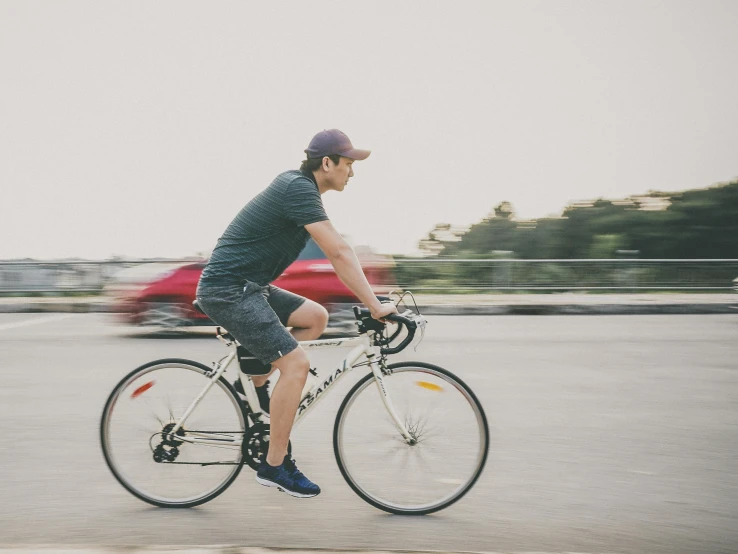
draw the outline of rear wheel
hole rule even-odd
[[[247,425],[242,404],[232,386],[222,377],[213,382],[208,367],[193,361],[174,359],[166,359],[148,363],[131,372],[113,390],[103,410],[100,429],[101,444],[107,465],[121,485],[141,500],[160,507],[190,507],[205,503],[219,495],[235,480],[243,465],[241,444]],[[210,388],[179,431],[173,435],[169,433],[193,402],[210,384]]]
[[[399,418],[413,437],[412,441],[405,441],[385,407],[373,373],[360,380],[347,395],[338,411],[334,431],[334,451],[339,469],[349,485],[361,498],[375,507],[394,514],[421,515],[439,511],[454,503],[469,491],[481,474],[487,457],[489,434],[485,413],[475,395],[465,383],[444,368],[420,362],[405,362],[390,365],[391,374],[384,377],[382,383]]]

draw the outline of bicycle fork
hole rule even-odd
[[[382,400],[389,414],[398,430],[408,445],[412,445],[416,444],[417,440],[407,429],[405,425],[401,420],[394,408],[389,394],[384,382],[384,377],[383,368],[384,364],[383,360],[376,364],[372,358],[376,357],[372,354],[367,356],[369,362],[369,366],[373,372],[376,384]]]

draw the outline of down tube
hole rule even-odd
[[[334,385],[344,374],[351,370],[354,363],[367,353],[370,349],[369,344],[361,344],[354,348],[336,369],[334,369],[328,377],[320,381],[302,398],[298,407],[293,425],[293,429],[303,418],[325,395],[328,389]]]

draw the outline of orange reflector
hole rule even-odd
[[[416,384],[421,387],[430,390],[438,392],[442,392],[443,391],[442,387],[439,386],[432,383],[421,381],[416,382]]]
[[[155,383],[154,381],[151,381],[139,387],[131,394],[131,398],[134,399],[136,398],[151,388]]]

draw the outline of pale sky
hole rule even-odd
[[[297,168],[312,134],[335,126],[348,134],[356,147],[374,151],[366,161],[355,163],[355,176],[343,193],[330,192],[322,197],[334,225],[353,241],[386,253],[410,253],[436,222],[468,225],[483,219],[499,201],[511,201],[521,219],[557,214],[570,202],[601,197],[620,198],[649,191],[699,188],[738,178],[738,2],[732,0],[542,1],[232,1],[0,1],[0,259],[31,257],[185,256],[208,251],[240,208],[282,171]]]

